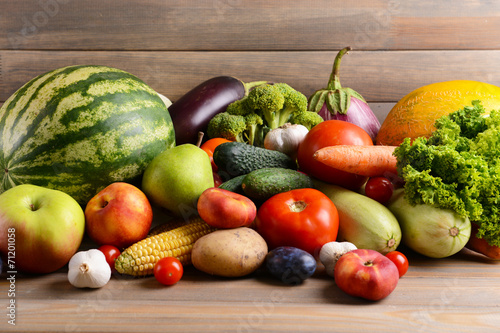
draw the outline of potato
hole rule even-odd
[[[193,246],[191,257],[192,263],[195,268],[206,273],[226,277],[239,277],[247,275],[253,272],[262,265],[268,252],[268,246],[264,239],[255,231],[247,227],[240,227],[238,228],[217,230],[198,239]]]

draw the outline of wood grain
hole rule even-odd
[[[500,46],[497,36],[500,25],[500,2],[473,0],[458,2],[423,0],[417,2],[396,0],[359,0],[355,2],[332,0],[267,1],[263,0],[187,0],[180,1],[150,0],[123,0],[118,3],[114,1],[88,0],[84,2],[72,0],[31,0],[23,1],[7,0],[2,2],[2,19],[0,23],[0,49],[87,50],[288,50],[335,50],[350,45],[358,49],[372,50],[429,49],[492,49]]]
[[[68,331],[87,332],[143,332],[146,327],[148,332],[196,332],[363,332],[469,332],[479,328],[484,332],[494,332],[500,324],[500,313],[498,309],[498,299],[500,295],[500,262],[493,262],[467,250],[446,259],[429,259],[406,250],[411,263],[410,270],[400,281],[395,291],[387,298],[379,302],[370,302],[345,295],[321,269],[302,285],[294,287],[285,286],[273,279],[263,269],[246,278],[230,279],[209,276],[188,266],[182,280],[174,287],[162,287],[153,277],[136,279],[114,274],[109,284],[98,290],[85,290],[73,288],[68,282],[65,269],[49,275],[34,277],[18,275],[16,282],[17,327],[24,331],[35,332],[45,331],[58,332]],[[2,276],[0,290],[7,290],[7,280]],[[0,327],[5,327],[5,321],[0,322]]]
[[[286,52],[276,51],[254,52],[189,52],[99,51],[0,51],[1,64],[0,83],[0,101],[4,101],[21,86],[32,78],[49,70],[68,65],[83,64],[98,64],[116,67],[133,73],[159,92],[175,100],[203,81],[214,76],[223,75],[235,76],[244,81],[265,80],[288,83],[308,96],[316,90],[326,86],[337,51],[300,51]],[[430,83],[458,79],[469,79],[500,85],[500,76],[491,68],[497,68],[500,63],[500,50],[468,51],[432,51],[352,51],[342,59],[342,65],[340,75],[343,86],[350,87],[358,91],[370,102],[395,102],[416,88]]]

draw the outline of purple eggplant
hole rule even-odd
[[[342,87],[339,80],[339,75],[340,61],[343,55],[350,51],[351,47],[347,47],[339,51],[335,59],[333,67],[327,87],[316,91],[310,97],[308,106],[309,110],[317,112],[324,120],[329,120],[333,119],[345,121],[355,124],[364,129],[374,141],[381,125],[378,119],[362,96],[357,92],[350,88]]]
[[[217,113],[224,112],[229,104],[244,97],[252,87],[268,82],[260,81],[245,83],[240,80],[230,76],[220,76],[206,80],[188,92],[172,104],[168,109],[173,123],[177,145],[188,143],[196,144],[198,140],[198,132],[205,132],[209,122]]]

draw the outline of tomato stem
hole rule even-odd
[[[289,207],[290,211],[295,212],[301,212],[307,207],[307,203],[303,201],[295,201],[291,203],[290,202]]]

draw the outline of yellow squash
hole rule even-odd
[[[469,105],[474,100],[480,100],[485,110],[500,109],[500,87],[490,84],[476,81],[466,80],[455,80],[430,84],[419,88],[413,91],[401,99],[391,110],[382,124],[376,139],[376,144],[385,145],[397,146],[407,137],[414,138],[422,136],[429,137],[435,129],[434,124],[436,119]]]

